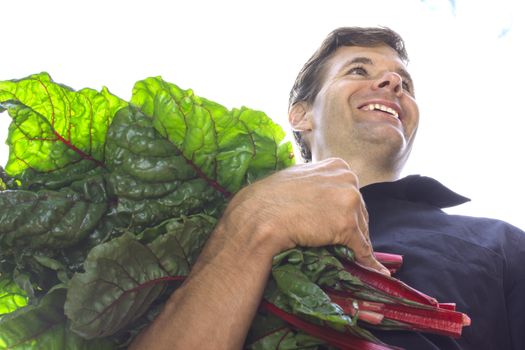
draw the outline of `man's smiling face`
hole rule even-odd
[[[312,104],[302,102],[311,131],[304,134],[311,148],[313,161],[333,157],[339,157],[349,160],[359,151],[361,155],[378,154],[374,148],[391,153],[392,160],[402,167],[410,152],[419,121],[419,112],[414,96],[414,86],[403,62],[395,51],[388,46],[365,47],[355,46],[344,46],[337,49],[324,65],[320,90]]]

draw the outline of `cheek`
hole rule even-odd
[[[419,113],[419,109],[417,105],[415,105],[414,110],[414,116],[415,114],[414,123],[414,129],[415,131],[418,127],[419,123],[419,117],[420,117]]]
[[[323,97],[322,102],[316,104],[313,115],[313,121],[317,128],[330,129],[333,125],[341,122],[341,116],[345,114],[344,109],[344,105],[346,105],[346,102],[342,101],[341,97],[333,94],[328,94]]]
[[[365,91],[367,86],[367,82],[358,82],[343,80],[339,80],[324,87],[317,97],[313,106],[314,122],[318,127],[322,125],[323,128],[337,129],[342,124],[349,123],[354,109],[357,109],[358,101],[363,99],[361,91]]]
[[[414,99],[410,98],[408,99],[410,99],[405,105],[405,110],[409,111],[410,118],[409,116],[409,121],[411,129],[411,131],[415,131],[417,129],[419,122],[419,109],[417,104]]]
[[[356,95],[352,92],[355,92],[346,86],[336,91],[332,94],[327,102],[329,102],[326,107],[326,111],[330,111],[331,115],[334,119],[344,120],[348,118],[348,115],[352,113],[354,102]]]

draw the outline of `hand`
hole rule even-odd
[[[339,244],[347,246],[354,251],[357,262],[386,274],[389,274],[388,270],[375,259],[369,237],[368,224],[368,214],[359,189],[358,179],[343,159],[331,158],[318,162],[298,165],[276,173],[243,189],[233,198],[222,219],[224,225],[236,229],[226,231],[231,232],[247,232],[263,236],[261,249],[266,249],[274,255],[284,250],[298,246],[307,246],[312,247]]]

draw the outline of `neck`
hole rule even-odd
[[[395,169],[392,167],[381,166],[377,164],[370,164],[370,161],[361,159],[355,159],[353,160],[346,160],[348,163],[351,169],[357,176],[359,180],[359,186],[362,187],[375,183],[385,182],[389,182],[397,180],[400,178],[401,169]]]
[[[389,182],[397,180],[400,178],[403,166],[395,162],[382,160],[380,158],[344,157],[338,157],[345,160],[349,164],[350,168],[357,176],[359,180],[359,186],[362,187],[375,183],[385,182]],[[312,161],[315,162],[329,157],[321,157],[317,158],[314,155]]]

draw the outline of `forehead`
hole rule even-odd
[[[366,61],[358,58],[368,58],[374,66],[378,66],[379,68],[388,69],[400,73],[404,73],[401,75],[408,75],[407,69],[405,64],[394,49],[387,45],[381,45],[379,46],[370,47],[354,46],[343,46],[338,48],[325,63],[324,72],[326,77],[335,74],[352,63],[352,62],[363,63]]]

